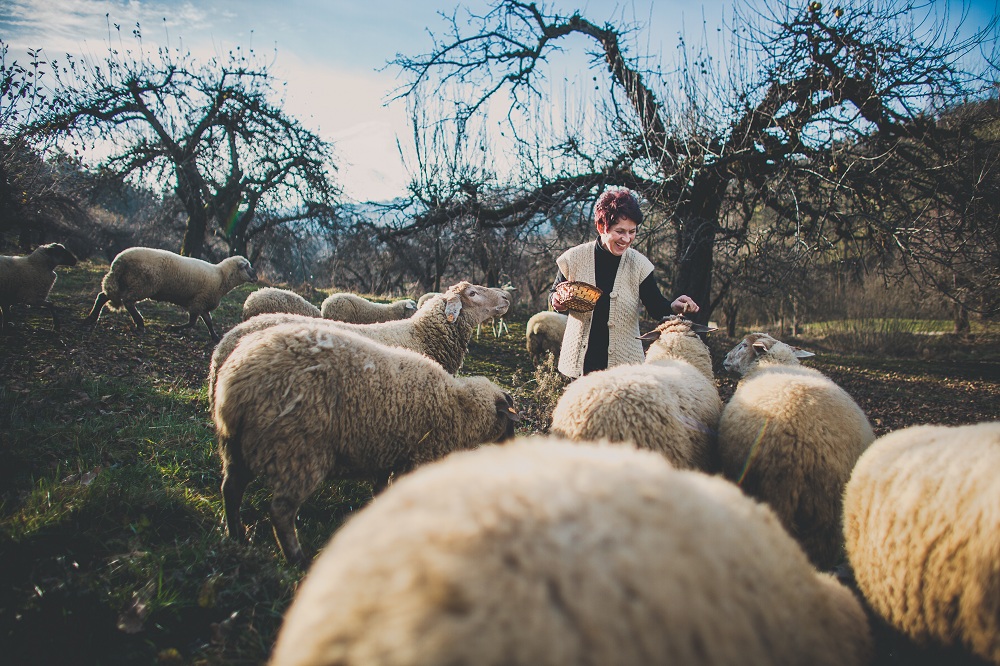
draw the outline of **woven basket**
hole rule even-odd
[[[575,281],[567,281],[559,284],[556,288],[556,293],[565,308],[575,312],[589,312],[593,310],[599,298],[603,293],[601,289],[585,282]]]

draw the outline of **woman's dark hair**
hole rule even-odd
[[[643,221],[643,215],[636,197],[629,189],[620,188],[606,190],[596,202],[594,212],[595,223],[600,227],[606,228],[613,224],[618,217],[625,216],[633,221],[638,225]]]

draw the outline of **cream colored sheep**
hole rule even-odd
[[[388,347],[349,332],[314,321],[276,326],[244,338],[218,371],[213,413],[223,465],[222,487],[229,535],[243,539],[240,505],[247,484],[255,478],[264,475],[272,492],[271,522],[284,555],[291,563],[306,564],[293,522],[300,506],[328,477],[374,476],[381,480],[460,449],[513,436],[516,417],[511,396],[485,377],[454,377],[426,356],[404,349]]]
[[[51,243],[37,247],[31,254],[24,256],[0,256],[0,331],[6,327],[10,319],[10,306],[17,304],[24,304],[45,309],[51,314],[54,330],[60,331],[60,324],[55,307],[48,297],[57,277],[54,269],[58,266],[71,266],[77,264],[77,259],[64,245],[57,243]]]
[[[502,290],[461,282],[454,285],[409,319],[363,325],[323,320],[333,328],[350,331],[387,345],[405,348],[421,353],[438,362],[452,375],[461,368],[473,331],[479,323],[491,317],[504,314],[509,306],[508,295]],[[300,322],[302,318],[298,315],[266,314],[257,316],[231,329],[216,346],[211,359],[208,381],[210,403],[212,398],[218,369],[243,337],[278,324]]]
[[[392,303],[376,303],[351,293],[337,293],[326,298],[323,302],[321,308],[321,314],[323,318],[347,323],[362,324],[378,323],[408,318],[416,311],[417,305],[415,301],[409,298],[398,300]]]
[[[715,467],[715,440],[722,403],[715,385],[709,350],[695,332],[709,329],[677,316],[670,316],[643,339],[652,342],[644,366],[625,365],[590,373],[569,384],[553,410],[551,429],[553,433],[575,440],[607,439],[613,442],[631,442],[642,448],[660,452],[677,467],[712,471]]]
[[[798,357],[812,356],[760,332],[748,336],[727,355],[723,366],[744,376],[720,418],[718,444],[724,475],[741,486],[746,493],[768,503],[818,567],[829,569],[843,558],[841,522],[843,489],[856,462],[875,437],[866,415],[847,392],[817,370],[799,365]]]
[[[259,314],[286,313],[318,318],[322,317],[320,309],[298,294],[292,291],[273,287],[265,287],[255,291],[248,295],[244,303],[242,315],[243,322]]]
[[[545,353],[550,352],[557,361],[559,355],[568,317],[567,315],[550,311],[544,311],[533,314],[526,323],[526,348],[532,358],[533,365],[538,366],[542,361]]]
[[[919,426],[902,429],[879,438],[858,460],[845,490],[844,527],[846,548],[857,584],[873,609],[891,625],[922,645],[934,642],[948,647],[959,646],[995,664],[1000,662],[1000,448],[1000,421],[955,427]]]
[[[661,456],[629,447],[572,443],[534,438],[452,454],[401,479],[339,529],[305,577],[287,613],[274,648],[271,666],[466,664],[556,666],[580,664],[719,666],[829,665],[858,666],[869,660],[873,643],[861,605],[849,590],[814,569],[768,508],[745,497],[727,481],[695,472],[675,470]]]
[[[164,250],[134,246],[123,251],[116,256],[102,282],[102,292],[97,296],[92,310],[85,321],[94,326],[106,304],[114,308],[123,308],[129,312],[138,332],[144,331],[144,321],[135,304],[146,299],[173,303],[189,311],[189,322],[184,325],[167,327],[172,331],[193,327],[199,316],[204,321],[213,340],[220,339],[213,326],[211,312],[228,292],[243,283],[256,281],[257,277],[248,260],[239,256],[230,257],[214,265],[203,260],[183,256]]]

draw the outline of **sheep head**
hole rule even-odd
[[[446,301],[445,312],[448,323],[457,323],[460,314],[464,312],[467,319],[475,326],[493,317],[500,317],[506,313],[510,305],[510,295],[502,289],[490,288],[463,281],[449,288],[444,295]]]
[[[812,357],[814,353],[784,343],[765,333],[750,333],[735,347],[726,355],[723,365],[726,370],[744,376],[763,359],[773,364],[795,365],[799,363],[798,359]]]
[[[68,250],[65,246],[59,243],[52,243],[40,246],[35,251],[44,255],[52,267],[59,266],[72,266],[76,264],[78,260],[73,253]]]

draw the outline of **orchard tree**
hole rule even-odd
[[[445,85],[468,91],[449,120],[460,129],[500,104],[508,105],[509,129],[521,147],[539,145],[540,130],[531,122],[532,110],[545,105],[553,92],[546,82],[546,67],[552,54],[572,47],[571,36],[591,43],[594,80],[603,71],[604,91],[581,116],[586,122],[562,124],[566,129],[547,143],[548,152],[522,161],[531,173],[521,177],[522,190],[497,207],[472,194],[412,219],[410,229],[423,228],[466,213],[482,223],[500,226],[525,224],[551,206],[592,200],[609,183],[637,189],[673,226],[674,292],[691,294],[703,307],[698,316],[707,319],[739,276],[730,274],[722,284],[712,285],[716,248],[736,252],[762,237],[753,231],[768,210],[768,239],[800,245],[811,253],[827,253],[848,245],[861,251],[893,245],[892,229],[906,227],[906,220],[888,225],[875,213],[888,210],[886,197],[900,195],[892,179],[907,171],[935,169],[917,151],[900,149],[904,143],[924,146],[944,142],[956,129],[939,124],[940,114],[960,100],[983,97],[989,80],[964,66],[967,58],[996,40],[996,21],[967,38],[960,37],[961,16],[951,17],[941,3],[847,1],[837,4],[782,2],[737,7],[729,27],[729,57],[723,61],[682,41],[678,64],[670,68],[629,50],[639,26],[593,22],[579,12],[563,13],[544,3],[498,0],[486,14],[452,15],[446,34],[436,37],[430,53],[393,60],[408,78],[399,95],[411,97]],[[997,71],[987,59],[988,76]]]
[[[142,182],[171,188],[185,209],[188,219],[180,254],[199,257],[204,253],[207,233],[214,232],[225,240],[231,254],[248,254],[248,243],[275,225],[306,220],[333,220],[339,191],[333,179],[333,166],[327,162],[332,147],[282,110],[283,100],[276,96],[274,75],[258,54],[237,49],[201,64],[190,53],[165,47],[149,52],[136,25],[133,48],[110,48],[103,62],[67,57],[65,63],[52,62],[56,80],[44,114],[30,125],[32,132],[69,139],[82,154],[105,155],[97,164],[101,169]]]

